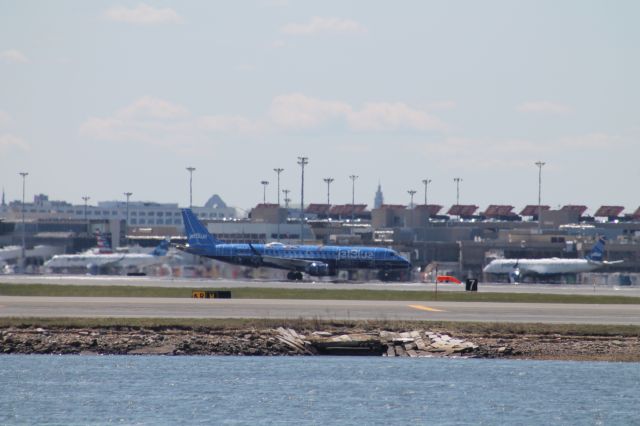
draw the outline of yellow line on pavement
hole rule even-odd
[[[438,309],[425,306],[421,305],[408,305],[409,307],[420,310],[434,312],[446,312],[446,311]]]

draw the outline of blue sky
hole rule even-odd
[[[639,206],[637,182],[640,177],[640,82],[639,28],[640,3],[633,1],[500,1],[306,2],[257,0],[252,2],[0,1],[0,182],[10,200],[21,197],[20,171],[27,170],[27,198],[38,192],[76,203],[86,194],[94,201],[124,199],[123,192],[133,191],[132,199],[188,204],[188,165],[194,166],[194,204],[201,204],[215,192],[232,205],[247,209],[262,200],[262,180],[269,180],[268,201],[276,201],[275,167],[282,167],[281,188],[291,189],[293,202],[299,202],[300,172],[297,156],[310,157],[305,173],[305,201],[324,202],[327,194],[322,177],[333,177],[332,203],[351,203],[351,174],[358,175],[355,201],[372,205],[376,185],[381,181],[386,203],[408,203],[407,189],[417,189],[416,200],[423,200],[423,179],[430,178],[429,201],[449,206],[455,202],[454,177],[461,177],[460,203],[511,204],[518,208],[537,202],[537,160],[543,160],[543,204],[586,204],[592,210],[603,204],[625,205],[628,213]]]

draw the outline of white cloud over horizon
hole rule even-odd
[[[362,34],[368,31],[363,25],[356,21],[351,19],[346,19],[334,17],[320,17],[316,16],[306,23],[288,23],[281,28],[282,33],[290,35],[334,34]]]
[[[170,8],[157,8],[141,3],[133,8],[129,8],[122,6],[115,6],[105,11],[103,15],[106,19],[114,21],[140,25],[147,25],[171,23],[176,24],[184,22],[184,19],[174,10]]]
[[[281,127],[300,129],[317,127],[334,121],[346,123],[347,127],[353,131],[387,131],[407,129],[421,131],[442,131],[446,129],[446,125],[439,119],[425,111],[411,107],[401,102],[366,102],[360,110],[345,102],[321,100],[298,93],[276,96],[272,102],[269,113],[270,117],[274,123]]]
[[[555,102],[544,100],[539,101],[532,101],[526,102],[520,105],[516,109],[517,111],[527,113],[536,113],[561,114],[565,114],[571,112],[572,110],[569,106]]]
[[[29,60],[25,54],[18,50],[14,49],[8,49],[0,52],[0,58],[3,62],[11,64],[22,64],[29,63]]]
[[[257,136],[280,132],[313,130],[337,124],[346,126],[346,131],[355,132],[369,132],[407,130],[422,132],[427,131],[444,131],[447,127],[441,120],[423,110],[413,108],[402,102],[377,102],[365,103],[362,108],[358,109],[345,102],[321,100],[298,93],[276,96],[268,107],[264,117],[255,119],[239,115],[194,115],[184,106],[156,97],[144,96],[117,110],[109,117],[90,117],[78,128],[81,136],[101,140],[124,141],[137,141],[167,145],[182,145],[184,140],[197,141],[211,140],[206,136],[213,133],[238,136]]]
[[[0,153],[6,152],[13,148],[18,149],[24,151],[29,151],[29,146],[24,140],[19,137],[12,134],[7,133],[5,134],[0,134]]]

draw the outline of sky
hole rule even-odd
[[[379,182],[387,204],[409,204],[409,190],[416,190],[415,203],[424,203],[424,179],[430,179],[428,202],[449,206],[456,203],[456,177],[460,178],[460,204],[510,204],[519,209],[538,200],[538,161],[542,161],[542,203],[553,206],[584,203],[592,214],[599,205],[624,205],[628,214],[639,206],[640,141],[640,1],[554,1],[288,1],[284,0],[226,1],[0,1],[0,183],[9,201],[22,198],[21,171],[26,171],[26,199],[43,192],[53,199],[82,204],[82,196],[91,196],[90,202],[125,199],[123,192],[133,192],[131,200],[189,204],[189,166],[193,166],[193,203],[200,206],[217,193],[231,206],[248,209],[263,201],[263,180],[269,181],[266,202],[277,202],[276,168],[282,168],[280,188],[291,190],[292,205],[300,202],[301,170],[296,159],[305,155],[305,202],[326,203],[326,177],[332,177],[331,204],[352,203],[352,175],[356,175],[355,202],[371,206]]]

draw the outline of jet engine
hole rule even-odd
[[[306,267],[306,271],[309,275],[316,276],[324,276],[329,275],[329,265],[325,263],[321,262],[313,262]]]

